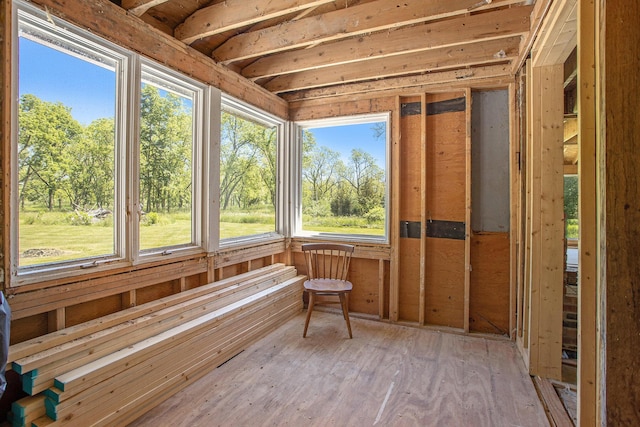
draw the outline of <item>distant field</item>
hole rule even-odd
[[[22,255],[27,249],[31,256],[20,258],[20,266],[26,266],[94,256],[108,255],[113,253],[113,244],[114,238],[111,226],[91,225],[72,225],[65,222],[63,214],[44,214],[35,219],[25,215],[20,225],[19,240],[19,250]],[[156,224],[141,227],[140,234],[141,249],[163,247],[188,242],[190,238],[190,220],[183,214],[160,216]],[[270,232],[274,230],[274,225],[267,222],[274,216],[256,215],[236,215],[223,215],[220,227],[222,239]],[[326,233],[384,235],[384,229],[349,224],[343,219],[336,218],[334,222],[342,225],[328,226],[332,218],[324,218],[321,225],[310,224],[305,230]],[[262,222],[248,222],[257,220]]]

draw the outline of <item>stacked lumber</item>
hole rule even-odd
[[[245,347],[284,322],[302,309],[302,283],[305,276],[297,276],[296,268],[275,264],[154,301],[12,346],[8,355],[14,370],[21,375],[23,388],[30,396],[15,402],[12,407],[11,421],[14,426],[93,425],[123,425],[132,421],[162,401],[242,351]]]

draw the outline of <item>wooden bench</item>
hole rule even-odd
[[[30,425],[38,426],[59,425],[122,425],[132,421],[165,399],[242,351],[245,347],[273,329],[302,309],[302,283],[306,277],[297,275],[295,268],[279,264],[275,264],[186,291],[11,346],[9,356],[13,368],[21,377],[23,388],[30,396],[15,402],[12,407],[11,419],[13,426]]]

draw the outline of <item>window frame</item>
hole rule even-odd
[[[226,110],[244,117],[268,127],[276,127],[277,134],[276,141],[276,186],[275,227],[274,231],[256,234],[221,239],[218,233],[217,245],[216,249],[228,248],[243,245],[254,242],[256,243],[265,242],[281,239],[285,237],[284,231],[285,205],[283,194],[285,193],[284,170],[285,142],[287,122],[279,118],[250,105],[225,93],[221,93],[221,100],[217,116],[220,121],[222,112]],[[217,193],[214,202],[216,229],[220,234],[221,204],[220,181],[220,168],[221,130],[219,127],[217,135],[218,142],[214,156],[218,162],[216,167],[217,181]]]
[[[352,242],[386,244],[390,243],[390,183],[391,177],[390,173],[391,157],[391,111],[376,113],[297,121],[292,126],[292,158],[296,160],[292,167],[292,177],[295,181],[291,182],[292,200],[291,237],[308,238]],[[341,233],[318,232],[303,230],[303,212],[302,191],[303,159],[302,140],[303,130],[311,128],[334,127],[378,122],[385,122],[385,162],[384,166],[385,186],[385,207],[384,236],[376,235]]]
[[[6,287],[17,287],[55,280],[66,281],[89,274],[93,276],[107,274],[109,270],[153,263],[161,263],[194,255],[214,253],[222,248],[282,240],[289,232],[291,225],[289,170],[297,168],[292,163],[289,141],[293,140],[290,122],[268,113],[222,92],[217,88],[192,78],[178,70],[174,70],[68,22],[22,0],[13,0],[12,23],[12,76],[18,76],[19,36],[19,21],[24,20],[49,32],[54,32],[61,45],[78,43],[95,48],[99,52],[105,51],[116,57],[120,68],[116,71],[114,179],[114,254],[102,256],[79,258],[62,262],[40,264],[32,267],[18,267],[19,229],[17,152],[18,140],[18,104],[11,103],[11,142],[9,204],[8,212],[9,217],[8,234],[4,239],[11,262],[5,265]],[[140,122],[140,108],[143,71],[157,73],[160,77],[195,90],[198,100],[194,99],[192,169],[192,230],[190,243],[140,250]],[[273,232],[224,239],[220,240],[220,171],[221,113],[224,108],[270,127],[275,126],[277,133],[276,149],[275,228]],[[11,80],[11,96],[17,99],[19,89],[17,78]]]
[[[108,41],[96,36],[24,2],[15,1],[12,16],[13,29],[12,38],[12,76],[19,76],[19,44],[21,21],[66,47],[74,46],[86,51],[93,52],[98,56],[107,57],[116,63],[116,91],[115,95],[114,130],[114,204],[113,217],[114,249],[112,254],[108,254],[74,259],[65,261],[20,267],[17,262],[11,262],[8,273],[10,286],[17,286],[41,280],[45,274],[47,279],[86,273],[86,269],[95,267],[102,268],[107,265],[121,265],[126,262],[127,256],[125,235],[126,223],[126,196],[122,190],[125,186],[124,172],[127,168],[124,160],[127,149],[127,110],[129,98],[127,91],[127,81],[134,61],[132,53]],[[11,109],[11,171],[9,191],[10,195],[10,257],[16,261],[19,256],[19,208],[18,171],[16,166],[18,162],[18,102],[13,102]],[[12,99],[19,99],[18,78],[13,78],[11,85]],[[68,55],[76,56],[66,49],[59,49]],[[52,47],[50,42],[40,43]]]
[[[12,12],[12,76],[19,76],[19,46],[20,22],[25,22],[46,34],[53,34],[62,46],[78,45],[115,59],[120,68],[116,70],[114,180],[114,254],[81,258],[66,261],[19,267],[17,262],[19,254],[19,222],[18,161],[18,102],[11,104],[11,120],[10,181],[9,185],[8,252],[12,262],[7,264],[5,274],[7,287],[18,287],[45,281],[70,279],[90,273],[94,274],[119,268],[161,261],[168,261],[193,254],[211,253],[217,248],[218,230],[213,219],[214,211],[209,202],[216,199],[216,145],[219,145],[219,119],[211,111],[220,111],[220,91],[216,88],[196,80],[91,33],[20,0],[14,0]],[[193,116],[192,183],[192,227],[190,243],[139,251],[139,142],[142,68],[196,92]],[[19,88],[18,77],[11,80],[11,99],[18,99]]]
[[[132,173],[126,177],[132,181],[131,191],[135,205],[133,211],[137,214],[131,216],[135,221],[131,228],[132,241],[131,246],[134,263],[161,258],[174,254],[184,254],[190,252],[201,252],[205,247],[202,224],[206,214],[203,201],[203,192],[205,179],[203,173],[206,160],[204,156],[204,135],[208,135],[205,117],[205,106],[211,102],[210,92],[206,85],[155,62],[145,58],[140,58],[138,74],[140,78],[135,79],[136,102],[131,110],[135,116],[130,119],[136,125],[130,126],[136,130],[130,155],[133,160],[131,169]],[[182,89],[193,94],[192,118],[192,161],[191,180],[192,184],[191,219],[191,242],[146,249],[140,249],[140,230],[142,215],[142,206],[140,198],[140,121],[141,87],[147,79],[142,74],[152,75],[155,81],[161,81],[167,85],[178,86]]]

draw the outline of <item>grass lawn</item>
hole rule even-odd
[[[95,256],[109,255],[113,253],[114,239],[112,227],[93,225],[79,225],[39,223],[27,224],[22,223],[20,227],[20,266],[25,266],[64,261]],[[189,219],[173,218],[174,220],[141,227],[140,236],[141,250],[182,244],[190,241],[190,223]],[[265,233],[274,231],[273,224],[242,222],[221,222],[221,239]],[[325,233],[383,235],[385,230],[376,228],[365,228],[346,225],[330,226],[324,225],[315,225],[308,227],[307,231]],[[21,255],[27,250],[36,252],[35,256],[25,257]]]

